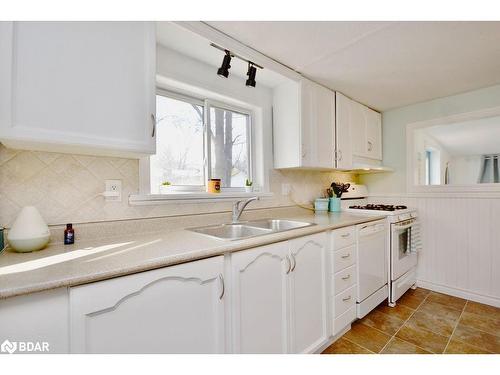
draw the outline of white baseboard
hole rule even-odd
[[[344,328],[338,333],[334,336],[329,338],[328,342],[319,347],[316,351],[313,352],[313,354],[318,354],[322,353],[322,352],[336,341],[347,332],[351,329],[351,324],[350,324]]]
[[[450,287],[422,280],[417,280],[417,286],[437,292],[447,294],[453,296],[462,298],[481,303],[497,307],[500,307],[500,298],[491,297],[468,291],[460,289]]]

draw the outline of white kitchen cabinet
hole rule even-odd
[[[337,168],[342,169],[352,169],[359,165],[366,165],[373,164],[373,162],[382,160],[382,135],[381,114],[337,92],[336,97],[337,164]]]
[[[277,169],[286,168],[331,169],[335,168],[335,93],[311,81],[304,79],[299,82],[291,81],[276,87],[274,91],[273,116],[274,164]]]
[[[9,298],[4,300],[0,300],[0,343],[6,340],[17,343],[22,342],[30,342],[34,344],[38,343],[42,349],[46,348],[43,353],[69,353],[69,334],[68,330],[69,322],[69,317],[68,288],[59,288],[51,290]],[[18,345],[16,353],[21,352],[21,346]]]
[[[312,353],[328,341],[327,316],[326,265],[326,232],[232,254],[231,259],[232,280],[231,284],[233,331],[233,352],[238,353]]]
[[[223,275],[224,263],[223,256],[206,259],[75,287],[70,289],[71,321],[70,326],[71,352],[79,353],[225,353],[225,314],[224,310],[225,290]]]
[[[292,265],[290,274],[290,340],[292,353],[312,353],[328,340],[329,334],[327,328],[327,313],[326,262],[326,244],[327,240],[326,232],[300,238],[290,241],[290,256]]]
[[[8,147],[38,150],[77,153],[89,153],[97,155],[137,156],[154,153],[156,145],[155,136],[155,26],[153,22],[1,22],[0,27],[0,121],[0,141]]]
[[[289,352],[288,341],[288,305],[287,301],[288,283],[287,271],[290,267],[287,241],[275,244],[238,252],[231,255],[231,293],[232,331],[233,353],[285,353]]]

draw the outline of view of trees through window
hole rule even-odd
[[[216,107],[205,108],[200,102],[177,99],[157,94],[157,153],[150,158],[151,193],[161,193],[160,185],[166,181],[175,186],[190,187],[194,190],[203,188],[208,178],[220,178],[222,187],[243,187],[249,175],[249,150],[248,137],[250,122],[250,115]],[[205,110],[209,111],[209,126],[204,127],[204,114]],[[205,147],[207,138],[210,143]],[[209,155],[204,154],[209,150]],[[205,170],[205,158],[207,162]]]

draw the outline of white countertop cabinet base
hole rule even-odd
[[[301,237],[228,254],[68,288],[63,288],[0,300],[0,328],[9,338],[21,340],[31,337],[50,340],[52,352],[95,353],[312,353],[320,351],[333,341],[335,335],[346,329],[355,317],[356,286],[353,280],[356,271],[355,232],[353,226]],[[12,328],[17,320],[20,328]]]
[[[134,157],[154,153],[156,148],[154,116],[156,111],[155,87],[156,43],[154,22],[1,22],[0,30],[0,141],[8,147],[34,150]]]
[[[71,352],[76,353],[225,353],[225,325],[223,272],[224,268],[223,256],[211,258],[136,274],[72,288],[70,290],[71,321],[70,330]]]

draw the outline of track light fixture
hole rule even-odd
[[[229,70],[231,67],[230,63],[231,61],[231,55],[230,51],[226,50],[225,49],[225,54],[221,67],[218,69],[217,74],[226,78],[229,76]]]
[[[225,53],[221,67],[218,69],[217,74],[226,78],[229,76],[229,70],[231,67],[230,63],[232,58],[236,58],[248,63],[248,69],[247,74],[248,78],[246,81],[246,86],[255,87],[256,85],[255,77],[256,77],[257,68],[263,69],[263,67],[255,63],[235,54],[230,51],[219,46],[213,43],[209,44],[215,48]]]
[[[247,74],[248,78],[246,81],[246,86],[256,87],[256,84],[255,78],[257,70],[255,66],[254,66],[252,62],[249,62],[248,65],[248,69]]]

